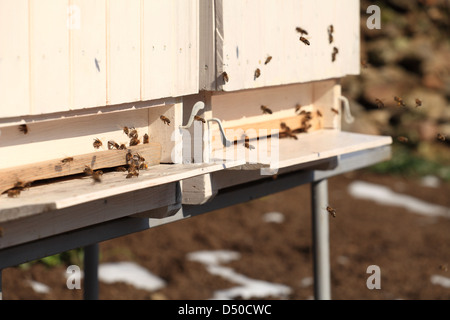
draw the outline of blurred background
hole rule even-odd
[[[330,241],[332,299],[450,299],[450,218],[450,0],[399,0],[369,1],[361,0],[361,75],[345,77],[342,82],[343,94],[349,98],[352,113],[357,120],[351,125],[343,123],[343,130],[371,134],[393,136],[392,159],[368,168],[329,179],[330,204],[337,210],[336,218],[330,218]],[[210,299],[223,297],[233,299],[311,299],[313,295],[313,277],[310,205],[310,186],[305,185],[284,192],[175,223],[100,243],[101,270],[107,267],[115,278],[100,272],[100,299]],[[82,299],[82,290],[67,290],[65,279],[66,267],[71,264],[83,265],[82,249],[78,249],[3,271],[3,299]],[[366,26],[368,5],[377,4],[381,10],[381,29],[369,30]],[[381,270],[381,290],[369,290],[366,285],[369,265],[378,265]],[[363,186],[386,191],[384,199],[359,196],[353,191]],[[133,263],[134,268],[128,265],[128,276],[119,264],[124,262]],[[402,98],[406,106],[398,106],[394,96]],[[407,137],[407,142],[399,142],[397,137]],[[416,106],[416,99],[421,100],[421,106]],[[438,139],[438,133],[447,139]],[[142,286],[148,280],[149,286]]]

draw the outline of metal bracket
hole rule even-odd
[[[228,147],[232,145],[233,143],[232,141],[228,140],[225,134],[225,132],[222,125],[220,120],[216,118],[210,118],[212,119],[207,119],[208,124],[208,128],[209,132],[211,132],[209,129],[209,123],[212,122],[212,121],[217,123],[222,136],[222,142],[225,147]],[[211,142],[211,137],[210,140]]]
[[[344,113],[344,118],[347,123],[352,123],[354,122],[354,118],[351,114],[349,103],[348,99],[346,97],[342,96],[340,96],[339,99],[342,103],[343,101]]]

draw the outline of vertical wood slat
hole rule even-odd
[[[28,0],[20,0],[16,1],[0,0],[0,117],[7,117],[14,116],[18,114],[27,114],[29,111],[29,103],[30,99],[29,92],[29,51],[28,34],[29,30],[28,13]]]
[[[179,96],[198,92],[198,5],[196,0],[173,0],[167,1],[147,0],[117,1],[97,0],[22,0],[11,2],[0,0],[0,30],[0,117],[7,117],[49,113],[114,104]]]

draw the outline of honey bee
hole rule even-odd
[[[332,56],[332,61],[334,62],[336,60],[336,56],[339,52],[338,48],[334,47],[333,49]]]
[[[126,163],[127,163],[131,161],[133,156],[132,155],[132,154],[130,150],[129,149],[126,155]]]
[[[61,160],[62,165],[63,164],[66,164],[73,161],[73,157],[68,157]]]
[[[302,28],[300,27],[296,27],[296,31],[300,33],[301,35],[306,34],[304,35],[308,35],[308,32]]]
[[[20,195],[21,191],[20,189],[11,189],[7,191],[8,198],[9,197],[18,197]]]
[[[120,148],[119,144],[118,144],[114,141],[110,140],[109,142],[108,140],[108,149],[110,150],[114,148],[118,149]]]
[[[265,61],[265,65],[266,65],[272,60],[272,56],[268,56]]]
[[[399,142],[406,143],[409,141],[407,137],[402,136],[398,136],[400,137],[397,137],[397,139]]]
[[[299,104],[296,104],[295,109],[296,114],[298,111],[301,111],[299,110],[303,107]]]
[[[121,150],[126,150],[127,148],[125,144],[121,144],[118,149]]]
[[[145,161],[145,158],[143,157],[138,153],[137,153],[132,157],[137,161]]]
[[[308,40],[304,37],[302,36],[298,39],[301,41],[305,44],[309,46],[310,44],[309,40]]]
[[[337,115],[339,115],[339,111],[337,109],[333,108],[331,108],[331,111]]]
[[[227,83],[229,81],[229,77],[227,73],[228,72],[223,72],[222,75],[224,83]]]
[[[333,216],[334,219],[336,216],[336,210],[329,206],[328,205],[326,209],[330,215]]]
[[[329,43],[331,44],[334,40],[333,36],[334,30],[334,26],[332,25],[331,24],[328,28]]]
[[[27,134],[28,132],[28,126],[25,124],[21,124],[23,125],[19,125],[18,130],[24,134]]]
[[[280,127],[282,130],[289,131],[290,131],[290,128],[285,124],[287,123],[282,122],[280,123]]]
[[[368,68],[369,66],[369,65],[366,59],[362,59],[361,62],[361,66],[364,68]]]
[[[131,131],[129,131],[128,137],[131,138],[136,138],[138,137],[138,133],[136,129],[131,129]]]
[[[103,174],[104,173],[100,170],[99,170],[92,172],[92,178],[94,181],[94,183],[99,182],[101,182],[101,177]]]
[[[166,117],[162,115],[161,114],[160,118],[165,124],[170,125],[170,120]]]
[[[97,138],[96,139],[95,137],[94,142],[93,144],[94,148],[98,149],[102,146],[102,142]]]
[[[245,144],[244,145],[247,149],[252,150],[256,148],[252,145],[248,143],[250,142],[247,141],[243,143]]]
[[[124,128],[123,126],[123,131],[128,137],[129,132],[129,128],[125,126]]]
[[[439,265],[439,269],[445,271],[445,272],[448,271],[448,265],[446,264],[441,264],[443,265]]]
[[[144,134],[143,140],[143,144],[148,144],[149,142],[149,138],[148,134]]]
[[[254,79],[256,79],[260,77],[261,73],[260,69],[258,68],[257,68],[254,73]]]
[[[84,172],[88,175],[92,175],[93,173],[93,172],[92,168],[86,165],[85,164]]]
[[[141,170],[144,169],[148,169],[148,165],[146,163],[142,163],[139,165],[139,169]]]
[[[124,167],[122,166],[119,167],[118,168],[117,166],[116,171],[120,172],[124,172],[128,170]]]
[[[18,181],[14,184],[14,188],[21,190],[26,189],[24,188],[29,188],[31,186],[31,182],[28,182]]]
[[[316,110],[316,112],[319,117],[323,117],[322,113],[318,110]]]
[[[415,99],[416,107],[418,107],[422,106],[422,101],[419,99],[417,98]]]
[[[384,103],[379,99],[377,98],[376,97],[375,102],[378,108],[383,108],[385,107]]]
[[[406,106],[406,105],[403,100],[402,98],[395,96],[394,99],[397,103],[397,106]]]
[[[132,137],[134,138],[131,138],[129,145],[131,146],[135,146],[139,144],[140,142],[140,140],[136,137]]]
[[[446,142],[446,137],[440,133],[437,134],[437,139],[444,142],[445,140]]]
[[[272,114],[273,112],[267,107],[263,105],[261,105],[261,109],[263,112],[263,114]]]
[[[204,123],[206,123],[205,119],[204,119],[201,117],[196,115],[195,117],[194,115],[194,119],[198,121],[200,121]]]
[[[139,172],[135,170],[133,170],[127,174],[126,178],[128,179],[133,177],[134,176],[138,177],[139,176]]]

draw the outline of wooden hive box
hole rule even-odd
[[[235,0],[217,1],[200,1],[200,90],[204,90],[201,95],[192,98],[191,106],[197,99],[205,102],[204,117],[211,120],[204,125],[203,161],[243,160],[247,163],[238,169],[249,170],[262,169],[261,174],[275,174],[281,169],[305,167],[313,162],[339,156],[343,154],[391,143],[391,138],[355,134],[341,131],[341,121],[353,121],[346,99],[341,96],[340,79],[348,75],[357,75],[360,71],[360,13],[358,0],[346,1],[345,6],[335,0],[313,1],[291,0],[283,1]],[[204,203],[213,197],[218,190],[245,181],[245,179],[225,178],[216,179],[211,175],[206,175],[184,182],[184,202],[192,204]]]

